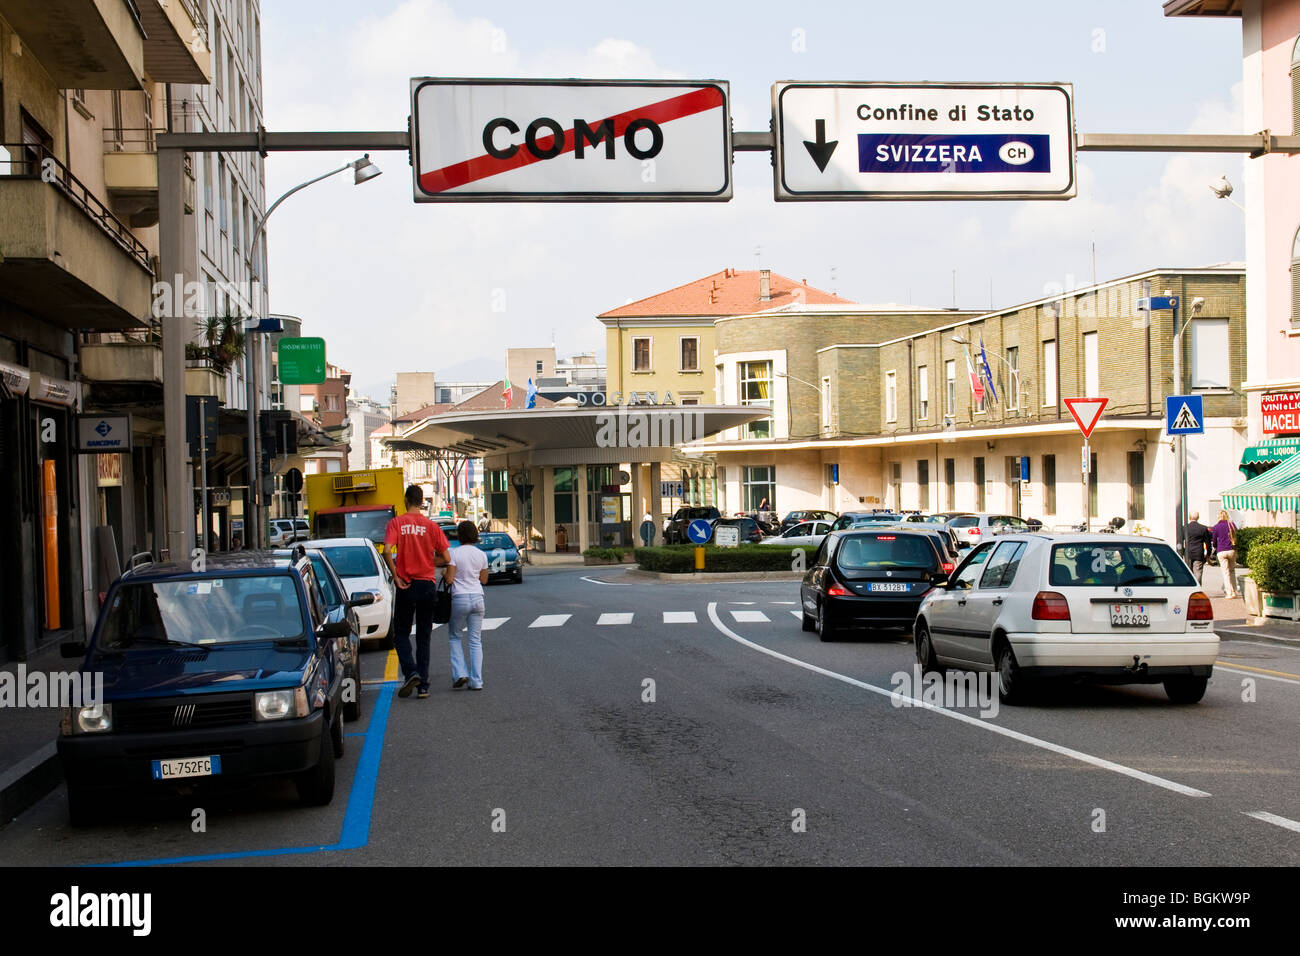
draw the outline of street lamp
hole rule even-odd
[[[256,350],[252,346],[252,335],[256,332],[261,320],[260,316],[245,328],[246,395],[248,440],[248,472],[249,478],[248,513],[249,531],[245,540],[259,547],[262,541],[262,524],[258,516],[258,485],[260,481],[259,457],[257,443],[256,361],[254,355]],[[361,158],[301,183],[285,192],[266,210],[254,233],[250,246],[250,268],[256,268],[258,263],[259,244],[263,238],[267,221],[278,206],[291,195],[311,185],[350,169],[354,171],[354,185],[359,185],[380,175],[382,171],[370,161],[368,153]],[[260,312],[261,301],[251,304]]]
[[[1238,202],[1230,198],[1234,188],[1224,175],[1216,182],[1209,184],[1209,189],[1214,193],[1217,198],[1226,200],[1244,212],[1246,211],[1245,207]]]

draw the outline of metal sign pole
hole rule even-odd
[[[1090,472],[1091,468],[1089,439],[1085,437],[1083,444],[1081,467],[1083,483],[1083,490],[1085,517],[1085,528],[1087,532],[1091,533],[1091,506],[1090,483]]]

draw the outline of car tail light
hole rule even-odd
[[[980,536],[981,532],[978,527],[971,527],[968,533],[973,536]]]
[[[892,536],[878,535],[875,540],[882,541],[896,541],[896,536]]]
[[[955,568],[955,564],[951,562],[943,562],[941,566],[944,572],[950,574]]]
[[[836,583],[831,585],[827,592],[828,596],[842,597],[843,596],[850,596],[851,592],[840,584]]]
[[[1213,621],[1212,603],[1206,594],[1202,592],[1195,592],[1190,597],[1188,606],[1187,617],[1188,621]]]
[[[1039,591],[1033,600],[1031,617],[1035,620],[1062,621],[1070,621],[1069,605],[1067,599],[1062,595],[1056,592]]]

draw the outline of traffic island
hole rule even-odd
[[[710,577],[720,573],[741,573],[751,576],[761,574],[782,575],[771,580],[799,579],[810,564],[816,549],[810,547],[780,547],[772,545],[742,545],[734,548],[690,545],[670,545],[635,549],[635,560],[640,570],[670,576]],[[702,567],[699,561],[702,552]]]

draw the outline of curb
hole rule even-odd
[[[1228,627],[1221,626],[1214,629],[1216,633],[1222,637],[1249,639],[1261,643],[1291,647],[1300,647],[1300,637],[1294,638],[1281,637],[1265,633],[1256,633],[1258,628],[1245,624]]]
[[[718,572],[697,572],[683,573],[653,572],[634,567],[626,571],[629,576],[646,580],[655,580],[671,582],[717,582],[721,583],[755,581],[801,581],[806,573],[801,571]]]
[[[62,768],[58,758],[56,744],[51,741],[36,752],[0,774],[0,829],[49,793],[63,781]]]

